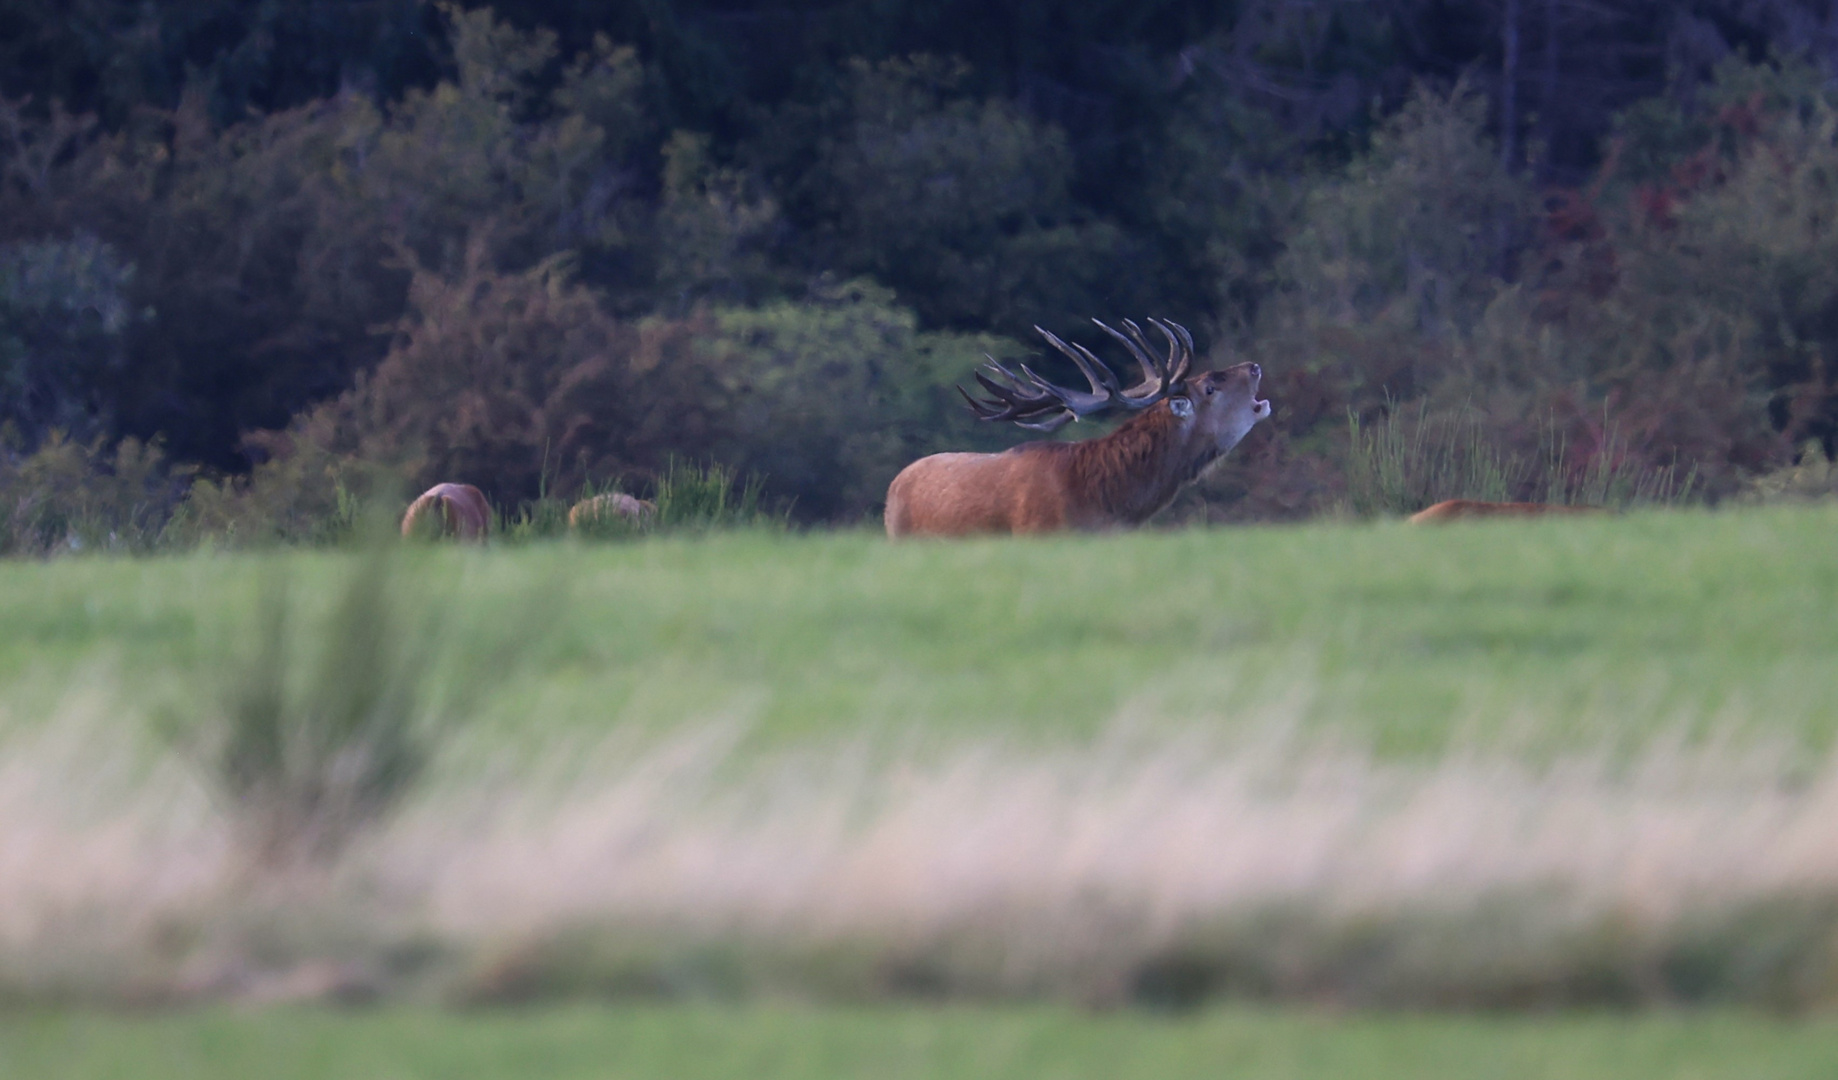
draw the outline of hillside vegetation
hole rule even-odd
[[[400,499],[439,480],[479,484],[501,508],[615,483],[647,493],[676,460],[762,476],[768,501],[807,523],[872,521],[894,472],[923,453],[1011,445],[1025,433],[975,424],[953,392],[986,356],[1039,358],[1035,325],[1108,349],[1085,320],[1166,317],[1192,327],[1210,364],[1256,358],[1276,411],[1175,513],[1176,520],[1297,521],[1348,506],[1365,515],[1460,495],[1620,502],[1728,499],[1764,472],[1838,457],[1838,288],[1827,212],[1838,171],[1832,35],[1798,3],[1712,3],[1660,18],[1610,5],[1487,3],[1451,10],[1407,2],[1124,5],[1090,0],[1044,13],[907,3],[761,9],[672,0],[645,11],[564,2],[469,9],[438,2],[292,11],[95,0],[91,36],[70,32],[53,8],[0,7],[0,553],[327,541],[354,498]],[[1442,483],[1374,481],[1371,458],[1387,446],[1429,446]]]

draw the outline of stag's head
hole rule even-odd
[[[1148,321],[1167,341],[1166,357],[1152,346],[1137,323],[1125,319],[1121,332],[1095,319],[1094,324],[1126,348],[1142,370],[1142,381],[1126,389],[1107,365],[1083,346],[1069,343],[1036,326],[1048,343],[1072,360],[1091,385],[1088,392],[1051,384],[1023,363],[1013,369],[992,359],[975,377],[991,397],[979,399],[961,391],[980,419],[1013,422],[1029,428],[1051,432],[1071,421],[1112,410],[1139,412],[1166,400],[1172,415],[1189,431],[1213,442],[1221,453],[1237,443],[1260,420],[1271,415],[1270,402],[1256,397],[1262,373],[1257,363],[1242,363],[1225,369],[1192,375],[1193,341],[1188,331],[1178,323],[1154,319]]]

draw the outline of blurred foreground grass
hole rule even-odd
[[[455,684],[517,636],[516,665],[481,704],[466,752],[510,759],[533,744],[584,745],[621,726],[689,737],[737,717],[754,746],[795,746],[840,759],[856,738],[890,739],[903,750],[1005,741],[1007,753],[849,777],[762,762],[710,781],[724,751],[685,755],[684,776],[640,759],[553,785],[544,771],[426,791],[322,894],[245,896],[208,807],[180,780],[125,786],[107,729],[198,701],[254,638],[264,584],[284,576],[307,617],[333,607],[358,554],[296,552],[0,563],[0,708],[22,725],[70,717],[38,758],[22,738],[0,820],[15,856],[9,915],[45,931],[20,948],[0,1026],[0,1077],[990,1076],[1523,1077],[1824,1077],[1838,1074],[1838,1027],[1750,1013],[1665,1011],[1676,1000],[1822,1010],[1834,1000],[1830,953],[1831,768],[1790,784],[1717,756],[1650,754],[1639,776],[1535,774],[1461,757],[1395,776],[1315,749],[1325,787],[1240,784],[1234,757],[1188,761],[1178,737],[1155,757],[1038,753],[1040,743],[1087,740],[1122,717],[1223,731],[1296,723],[1402,756],[1485,742],[1590,750],[1696,726],[1719,738],[1745,732],[1820,751],[1838,728],[1838,507],[1800,507],[1416,528],[1390,523],[892,546],[874,534],[762,534],[487,550],[408,548],[399,564],[449,638],[437,662]],[[1077,999],[1078,979],[981,983],[976,959],[1026,953],[1039,916],[1087,897],[1086,880],[1139,885],[1123,902],[1201,896],[1164,953],[1211,978],[1297,959],[1280,939],[1271,958],[1239,946],[1271,939],[1260,908],[1372,895],[1399,918],[1307,939],[1322,974],[1264,991],[1276,1000],[1372,1003],[1652,1001],[1650,1013],[1413,1016],[1226,1007],[1176,1015],[1008,1003],[930,1008],[885,1003],[909,992]],[[435,1010],[411,1002],[521,999],[464,993],[524,963],[532,1001],[615,992],[633,960],[609,952],[605,971],[551,963],[587,930],[642,939],[691,899],[712,903],[709,927],[758,913],[763,942],[783,944],[784,904],[826,929],[810,897],[839,898],[881,1006],[791,1007],[769,990],[744,1007],[688,992],[675,1003]],[[351,953],[390,1002],[372,1012],[203,1010],[144,1016],[35,1010],[51,1001],[132,1001],[150,970],[182,1001],[224,1000]],[[1628,923],[1629,900],[1682,897],[1698,866],[1735,884],[1672,916]],[[401,943],[433,940],[459,991],[385,963]],[[944,975],[904,992],[895,963],[914,947]],[[987,938],[985,887],[1029,901]],[[1328,842],[1305,893],[1284,893],[1293,857]],[[890,826],[858,836],[826,826],[879,806]],[[942,916],[935,938],[905,937],[905,904]],[[552,818],[519,816],[515,797],[559,799]],[[1571,887],[1583,933],[1533,917],[1564,912]],[[1160,970],[1146,951],[1117,961],[1129,979]],[[1586,993],[1606,970],[1634,990]],[[1605,849],[1575,842],[1569,806]],[[511,965],[461,970],[498,950]],[[496,798],[522,832],[486,815]],[[1100,944],[1128,937],[1100,919]],[[1624,863],[1677,872],[1620,875]],[[665,975],[684,959],[658,946]]]
[[[522,741],[545,733],[588,734],[626,722],[663,727],[739,716],[761,740],[889,734],[910,745],[965,736],[1028,739],[1090,736],[1121,715],[1228,723],[1244,716],[1319,724],[1386,751],[1439,748],[1450,734],[1477,736],[1526,717],[1517,737],[1590,743],[1677,726],[1749,727],[1823,746],[1838,724],[1838,512],[1826,505],[1729,512],[1649,512],[1595,519],[1481,523],[1439,529],[1337,524],[1009,541],[889,544],[876,534],[736,534],[612,545],[547,544],[504,550],[409,550],[404,569],[451,595],[442,617],[457,641],[447,663],[480,664],[508,628],[528,638],[519,671],[497,685],[482,720]],[[17,720],[50,715],[75,687],[97,681],[133,709],[184,694],[249,632],[260,584],[282,562],[299,595],[327,603],[351,553],[288,553],[0,563],[0,705]]]
[[[1172,1019],[1139,1013],[1091,1014],[1059,1008],[744,1008],[649,1006],[455,1014],[403,1009],[366,1013],[289,1010],[255,1013],[219,1011],[161,1019],[61,1014],[0,1016],[0,1077],[44,1080],[128,1076],[149,1080],[344,1078],[475,1080],[525,1077],[791,1080],[1046,1077],[1072,1078],[1245,1076],[1268,1080],[1471,1080],[1827,1080],[1838,1067],[1838,1026],[1734,1014],[1497,1017],[1343,1016],[1307,1012],[1228,1009]]]

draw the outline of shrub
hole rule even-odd
[[[183,496],[186,471],[170,469],[158,444],[147,445],[129,437],[110,449],[99,437],[87,444],[69,439],[54,429],[30,455],[0,444],[0,554],[44,555],[82,551],[144,552],[161,542],[170,516]]]
[[[806,229],[815,263],[848,274],[867,275],[888,286],[931,327],[990,327],[1084,318],[1097,302],[1135,306],[1117,295],[1129,291],[1146,304],[1151,289],[1112,270],[1124,248],[1120,229],[1079,210],[1071,192],[1075,164],[1065,132],[1036,120],[1010,101],[973,95],[969,67],[953,59],[918,55],[875,62],[848,61],[838,93],[818,106],[783,108],[754,143],[753,156],[787,193],[787,215]]]
[[[125,334],[136,319],[127,295],[135,269],[114,248],[88,233],[79,233],[67,241],[24,242],[0,245],[0,421],[10,425],[33,448],[55,431],[86,440],[104,437],[113,426],[110,406],[99,394],[101,381],[124,361]]]
[[[1828,457],[1819,441],[1810,439],[1801,448],[1795,462],[1753,477],[1746,484],[1740,496],[1741,501],[1751,503],[1765,503],[1830,499],[1838,496],[1838,462]]]

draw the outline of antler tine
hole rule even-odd
[[[1132,336],[1128,337],[1099,320],[1093,318],[1093,323],[1124,346],[1138,363],[1142,370],[1144,383],[1160,379],[1160,374],[1147,350],[1139,345],[1141,338],[1140,328],[1131,320],[1126,319],[1122,322]]]
[[[1177,383],[1183,380],[1189,371],[1193,361],[1194,343],[1190,333],[1180,323],[1152,318],[1148,320],[1168,339],[1170,347],[1169,365],[1173,372],[1172,381]]]
[[[1071,345],[1043,328],[1035,326],[1036,330],[1054,347],[1073,360],[1087,379],[1094,393],[1119,390],[1121,387],[1114,372],[1096,356],[1082,346]]]
[[[993,400],[978,402],[977,414],[985,419],[995,420],[1008,419],[1050,403],[1046,397],[1029,391],[1028,385],[1023,379],[999,364],[993,362],[973,374],[978,383],[991,394]]]
[[[1114,374],[1112,377],[1113,387],[1106,387],[1099,384],[1097,378],[1090,378],[1095,391],[1089,393],[1058,386],[1047,381],[1025,364],[1020,364],[1021,369],[1036,387],[1054,399],[1076,417],[1100,410],[1109,403],[1114,395]]]
[[[986,355],[989,362],[972,375],[991,396],[991,400],[979,400],[958,388],[979,418],[990,421],[1011,420],[1025,426],[1043,430],[1052,430],[1108,399],[1108,395],[1088,394],[1054,386],[1024,364],[1020,365],[1021,375]]]
[[[1019,373],[993,358],[973,376],[991,397],[980,399],[959,388],[978,418],[989,421],[1010,421],[1035,430],[1052,431],[1071,421],[1114,407],[1137,412],[1181,391],[1181,385],[1192,362],[1192,340],[1183,327],[1154,319],[1148,320],[1170,341],[1167,361],[1157,359],[1140,327],[1133,320],[1123,320],[1123,333],[1095,319],[1094,324],[1126,347],[1145,375],[1141,384],[1124,389],[1112,369],[1087,348],[1067,342],[1039,326],[1034,327],[1050,345],[1072,360],[1092,387],[1089,392],[1063,387],[1046,380],[1025,363],[1018,363]]]

